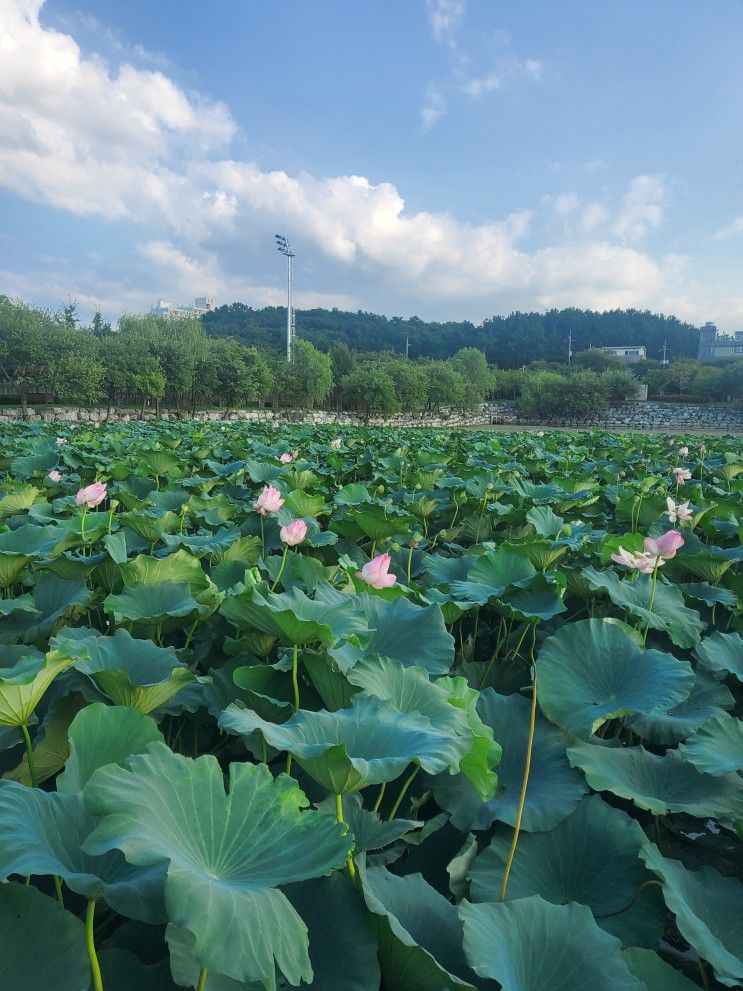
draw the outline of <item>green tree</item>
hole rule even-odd
[[[426,367],[427,383],[427,402],[430,409],[440,411],[447,409],[470,410],[476,405],[479,397],[473,387],[459,370],[450,361],[429,363]]]
[[[595,371],[600,373],[612,369],[622,369],[624,366],[620,358],[612,352],[604,351],[599,348],[593,348],[585,351],[580,351],[574,354],[572,360],[572,364],[581,368]]]
[[[493,375],[482,352],[478,349],[469,347],[461,349],[450,359],[450,363],[467,380],[478,397],[483,400],[489,396],[493,388]]]
[[[393,383],[399,407],[405,411],[417,413],[426,408],[428,397],[428,376],[424,366],[416,362],[408,361],[396,357],[384,362],[383,369],[391,379]]]
[[[607,391],[599,375],[589,370],[581,370],[568,375],[563,375],[549,371],[537,371],[526,378],[519,402],[521,409],[528,414],[547,418],[565,416],[583,416],[603,410],[607,404]]]
[[[245,346],[231,338],[209,339],[205,356],[197,370],[198,394],[216,405],[224,405],[227,410],[259,401],[269,394],[273,383],[273,378],[268,364],[261,353],[255,348]]]
[[[354,408],[362,413],[367,420],[371,414],[386,416],[398,411],[399,407],[396,395],[395,385],[390,375],[377,364],[366,364],[354,370],[344,377],[341,383],[345,408]]]
[[[5,381],[17,387],[21,403],[23,420],[28,419],[28,394],[35,389],[49,389],[50,361],[54,353],[53,340],[59,330],[59,323],[50,313],[0,295],[0,374]]]
[[[610,403],[620,403],[627,399],[632,399],[637,395],[638,381],[629,369],[621,367],[617,368],[607,369],[600,373],[599,378],[602,386]]]
[[[323,402],[329,395],[333,387],[332,366],[329,356],[319,351],[308,341],[297,338],[294,345],[293,361],[289,364],[284,360],[274,361],[275,381],[275,394],[277,401],[286,407],[311,408]]]
[[[66,324],[55,333],[54,352],[50,360],[49,381],[58,400],[63,403],[89,405],[98,401],[101,397],[105,374],[105,370],[101,358],[99,341],[90,331]]]

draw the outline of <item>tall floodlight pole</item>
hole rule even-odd
[[[568,360],[568,364],[571,364],[572,354],[573,356],[572,345],[572,330],[570,330],[569,333],[568,348],[568,352],[567,356]]]
[[[286,234],[275,234],[277,251],[287,257],[288,266],[287,281],[287,325],[286,354],[287,362],[291,363],[293,359],[295,323],[294,308],[294,260],[296,253],[290,243]]]

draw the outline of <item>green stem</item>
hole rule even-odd
[[[294,711],[297,712],[300,708],[300,696],[298,680],[298,643],[293,643],[292,668],[292,681],[294,696]]]
[[[207,975],[207,968],[201,967],[199,975],[198,982],[196,987],[196,991],[205,991]]]
[[[288,549],[288,544],[285,544],[280,567],[279,571],[277,575],[276,579],[271,588],[271,592],[274,592],[284,571]]]
[[[20,727],[24,738],[26,749],[29,772],[32,786],[37,788],[38,784],[32,745],[30,735],[26,724],[22,723]]]
[[[523,631],[516,646],[513,651],[511,656],[513,660],[518,656],[520,656],[519,653],[527,632],[531,624],[527,623],[525,626]]]
[[[392,808],[388,817],[388,821],[392,821],[395,817],[402,802],[407,792],[409,787],[416,776],[420,769],[420,765],[417,765],[404,783],[398,796]]]
[[[342,797],[340,794],[336,794],[335,798],[336,802],[336,818],[338,823],[343,824],[344,822],[342,803]],[[353,854],[349,854],[346,863],[347,870],[352,881],[355,881],[356,877],[356,870],[352,855]]]
[[[411,570],[413,551],[413,547],[411,546],[409,551],[407,563],[407,580],[409,586],[411,582]]]
[[[263,557],[265,554],[264,526],[264,518],[262,514],[260,516],[261,540],[261,556]]]
[[[373,812],[378,812],[385,793],[386,787],[386,782],[382,782],[376,801],[373,807]]]
[[[529,730],[524,771],[513,836],[507,860],[502,884],[500,892],[500,902],[505,900],[509,877],[518,841],[528,785],[536,721],[537,699],[537,682],[536,669],[532,669],[532,698]]]
[[[62,882],[59,876],[55,875],[54,880],[55,894],[56,898],[60,904],[64,909],[64,901],[62,889]]]
[[[84,505],[83,507],[81,519],[81,537],[84,544],[86,540],[85,520],[87,511],[87,505]]]
[[[653,570],[651,590],[648,608],[648,612],[652,612],[656,591],[658,568],[657,558],[656,563]],[[643,638],[643,644],[645,644],[651,623],[648,622],[645,627]]]
[[[91,971],[93,991],[103,991],[103,985],[100,967],[95,948],[94,935],[95,899],[90,899],[87,904],[86,917],[86,942]]]
[[[198,624],[198,617],[193,623],[188,632],[187,635],[184,646],[184,649],[188,649],[192,640],[195,630]]]

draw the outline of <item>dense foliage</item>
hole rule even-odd
[[[322,991],[596,991],[652,991],[740,985],[743,980],[741,829],[743,822],[742,445],[728,436],[687,448],[666,438],[623,435],[354,430],[336,438],[325,429],[190,423],[113,425],[53,433],[39,425],[6,430],[0,465],[0,643],[0,890],[0,987],[21,991],[278,989],[305,983]]]
[[[569,308],[540,313],[513,313],[507,316],[493,316],[477,326],[469,321],[427,322],[417,318],[387,317],[371,313],[318,309],[302,310],[297,313],[298,333],[326,352],[334,343],[345,343],[355,351],[388,351],[405,354],[407,340],[412,357],[449,358],[462,348],[474,348],[483,351],[488,362],[509,369],[538,360],[565,361],[571,331],[575,351],[604,346],[645,345],[649,357],[660,358],[666,342],[672,358],[696,357],[699,329],[676,318],[631,309],[602,312]],[[240,302],[219,307],[204,316],[204,324],[210,336],[233,336],[253,346],[280,349],[284,338],[286,325],[286,309],[281,307],[252,308]]]

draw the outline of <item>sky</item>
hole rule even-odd
[[[743,2],[739,0],[581,0],[243,0],[0,0],[0,292],[54,309],[75,300],[86,319],[98,308],[113,321],[123,312],[145,312],[157,297],[182,305],[201,295],[258,306],[285,304],[285,261],[275,251],[273,233],[286,231],[296,250],[297,306],[322,306],[442,320],[481,319],[518,309],[639,307],[730,330],[743,327]]]

